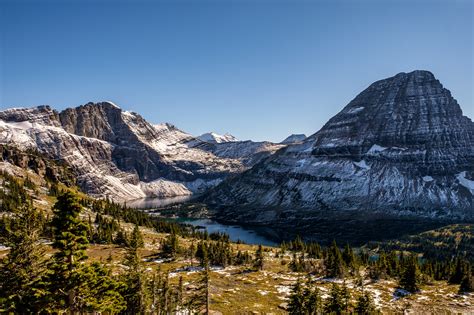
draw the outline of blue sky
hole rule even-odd
[[[48,104],[58,109],[84,104],[90,101],[112,100],[125,109],[137,112],[152,122],[170,122],[190,133],[200,134],[211,130],[220,133],[229,132],[241,139],[280,141],[290,133],[314,133],[371,82],[400,73],[420,69],[431,70],[453,94],[467,116],[474,118],[473,0],[422,1],[368,1],[270,1],[266,0],[226,1],[114,1],[71,0],[51,1],[0,0],[0,108]]]

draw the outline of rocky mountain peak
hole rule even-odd
[[[30,123],[38,123],[47,124],[53,126],[60,126],[58,113],[54,110],[48,105],[40,105],[40,106],[29,108],[13,108],[4,110],[0,112],[0,119],[6,122],[23,122],[27,121]]]
[[[282,141],[279,143],[284,144],[288,144],[297,143],[302,141],[306,139],[306,135],[304,134],[292,134],[286,138]]]
[[[463,147],[474,138],[473,124],[469,118],[463,116],[461,109],[457,102],[435,77],[431,72],[418,70],[408,73],[400,73],[390,78],[375,82],[353,99],[344,109],[325,124],[321,130],[311,137],[316,149],[315,153],[321,153],[326,154],[328,150],[356,154],[363,154],[375,144],[384,147],[412,148],[421,146],[433,149],[447,146],[452,147]]]
[[[217,143],[234,142],[238,141],[237,138],[232,135],[228,133],[226,133],[223,135],[218,134],[213,132],[209,132],[201,135],[197,138],[202,141],[210,143]]]

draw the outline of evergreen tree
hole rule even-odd
[[[317,288],[312,288],[310,284],[308,283],[304,290],[303,294],[305,298],[304,305],[304,314],[312,315],[316,315],[321,313],[322,309],[322,302],[321,297]]]
[[[340,278],[344,276],[344,262],[342,258],[342,255],[339,248],[337,246],[336,241],[333,241],[332,245],[329,247],[326,256],[325,260],[325,264],[327,272],[327,276],[330,277]]]
[[[404,268],[401,276],[399,282],[399,286],[403,289],[409,292],[413,293],[419,291],[419,273],[417,259],[415,255],[406,259],[404,263]]]
[[[347,268],[348,267],[350,270],[354,271],[356,268],[356,259],[353,250],[349,245],[350,244],[346,244],[343,252],[342,255],[343,260]]]
[[[369,293],[368,292],[364,292],[363,294],[358,297],[356,305],[354,310],[356,314],[364,315],[373,314],[377,311],[376,310],[373,301]]]
[[[324,307],[324,312],[334,314],[340,314],[344,311],[345,307],[345,302],[342,296],[341,292],[341,288],[335,283],[333,283],[329,296],[326,301]]]
[[[205,265],[208,261],[208,252],[206,244],[204,241],[201,241],[198,245],[196,252],[196,258],[199,259],[200,263],[200,265],[204,267]]]
[[[143,237],[139,228],[138,224],[136,224],[133,229],[132,234],[129,241],[130,243],[130,247],[135,249],[142,248],[144,245]]]
[[[0,309],[6,312],[11,312],[24,314],[31,313],[37,313],[45,307],[44,300],[46,293],[45,282],[46,269],[43,249],[38,243],[40,233],[43,225],[42,219],[42,214],[27,203],[16,213],[14,213],[11,219],[8,236],[1,242],[10,246],[10,250],[7,256],[0,261]]]
[[[130,244],[127,248],[127,252],[124,263],[128,268],[126,272],[123,276],[123,283],[126,285],[122,288],[121,292],[126,302],[126,312],[129,314],[145,313],[147,304],[146,287],[146,283],[143,272],[138,251],[140,245],[141,235],[136,227],[138,233],[132,233],[130,240]]]
[[[254,263],[254,267],[260,270],[263,270],[264,264],[264,258],[262,245],[259,245],[257,250],[256,251]]]
[[[466,271],[460,284],[459,293],[465,293],[474,292],[474,278],[472,274],[472,272],[469,267]]]
[[[52,298],[57,307],[61,309],[67,309],[71,312],[78,311],[78,303],[80,303],[80,298],[78,288],[82,286],[83,280],[81,266],[81,262],[87,258],[85,252],[88,243],[87,234],[88,229],[86,224],[80,220],[79,215],[82,209],[76,196],[70,192],[66,192],[58,197],[58,199],[53,208],[54,216],[52,221],[54,242],[53,240],[53,247],[58,251],[54,254],[52,263],[50,267],[52,273],[50,278]]]
[[[303,312],[305,301],[305,297],[304,297],[302,284],[300,279],[298,277],[297,281],[293,287],[292,290],[291,294],[289,298],[288,309],[289,314],[303,314]]]
[[[170,258],[175,259],[180,251],[178,238],[176,234],[174,233],[170,233],[166,238],[162,244],[162,251],[164,255]]]
[[[456,262],[455,267],[454,267],[449,279],[449,283],[454,284],[460,284],[468,268],[468,264],[465,260],[460,257],[459,256],[456,260]]]

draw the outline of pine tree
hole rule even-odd
[[[124,264],[128,267],[127,271],[123,276],[123,282],[125,285],[122,289],[122,295],[125,299],[127,305],[126,310],[127,313],[132,314],[145,313],[147,304],[146,287],[146,282],[144,276],[138,251],[142,239],[139,231],[136,227],[137,233],[132,233],[126,255]]]
[[[335,283],[333,283],[331,290],[325,304],[324,308],[324,312],[334,314],[340,314],[344,311],[345,307],[345,302],[341,294],[341,288]]]
[[[256,256],[254,262],[254,267],[260,270],[263,270],[264,264],[264,258],[262,245],[259,245],[255,255]]]
[[[176,234],[172,233],[167,236],[162,245],[162,251],[164,255],[172,259],[175,259],[180,251],[178,238]]]
[[[132,234],[129,241],[130,243],[130,247],[135,249],[142,248],[144,245],[143,237],[140,231],[138,224],[136,224],[133,229]]]
[[[2,242],[11,247],[7,256],[0,261],[0,309],[6,312],[11,312],[24,314],[31,313],[37,313],[45,307],[44,300],[47,293],[45,285],[46,268],[43,249],[38,243],[39,237],[43,223],[41,219],[42,214],[27,203],[18,212],[13,214],[10,224],[10,229],[6,239]]]
[[[374,304],[372,299],[369,293],[365,292],[357,298],[357,303],[354,310],[356,314],[364,315],[373,314],[376,312]]]
[[[322,309],[322,302],[321,297],[317,288],[312,288],[310,284],[311,283],[308,283],[305,288],[303,294],[305,298],[304,305],[304,314],[312,315],[316,315],[321,313]]]
[[[418,264],[416,260],[416,256],[410,257],[405,260],[404,264],[404,268],[401,276],[399,282],[399,286],[403,289],[409,292],[413,293],[419,291],[419,275]]]
[[[207,261],[208,263],[208,252],[206,244],[204,241],[201,241],[198,245],[196,252],[196,258],[199,259],[200,263],[200,265],[204,267],[206,263]]]
[[[76,196],[70,192],[66,192],[58,197],[57,201],[53,208],[54,216],[52,221],[54,241],[53,246],[57,251],[54,255],[50,268],[53,272],[50,278],[51,284],[51,290],[56,307],[63,309],[67,309],[71,312],[78,311],[78,289],[83,283],[81,268],[81,262],[87,258],[85,252],[88,243],[87,234],[88,229],[86,224],[80,220],[79,215],[82,209]]]
[[[474,278],[472,274],[471,268],[469,266],[466,269],[460,284],[459,292],[460,294],[463,293],[474,292]]]
[[[297,281],[293,287],[292,290],[291,294],[289,298],[288,309],[289,314],[303,314],[303,312],[305,301],[305,297],[304,297],[302,284],[300,279],[298,277]]]
[[[459,257],[456,259],[456,263],[454,268],[451,274],[449,279],[449,283],[454,284],[460,284],[466,272],[467,267],[468,269],[467,262],[463,259]]]
[[[335,241],[334,240],[332,244],[328,249],[328,251],[325,260],[325,264],[327,272],[327,276],[330,277],[340,278],[344,276],[344,262],[342,258],[342,255]]]
[[[352,248],[346,243],[344,250],[342,254],[342,257],[345,264],[350,270],[354,271],[356,268],[356,261],[354,253]]]
[[[346,312],[348,312],[350,307],[351,307],[350,302],[350,293],[345,281],[344,281],[342,286],[340,292],[341,299],[343,303],[343,310]]]

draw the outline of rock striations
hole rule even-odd
[[[154,126],[145,121],[140,115],[122,110],[111,102],[89,103],[83,106],[67,109],[59,113],[46,106],[28,109],[11,109],[0,112],[0,143],[13,145],[21,149],[34,149],[50,157],[67,163],[77,173],[78,183],[86,192],[96,196],[127,200],[151,196],[164,197],[180,196],[202,191],[218,183],[227,175],[242,171],[244,167],[239,160],[220,158],[209,152],[191,148],[186,143],[195,138],[168,124]]]
[[[461,108],[448,90],[428,71],[415,71],[410,73],[400,73],[393,77],[375,82],[362,92],[317,132],[303,141],[286,147],[240,175],[230,178],[211,190],[201,199],[213,206],[218,217],[228,220],[259,223],[283,222],[296,225],[303,221],[310,222],[313,217],[336,214],[376,213],[399,216],[472,219],[474,215],[474,123],[462,114]]]

